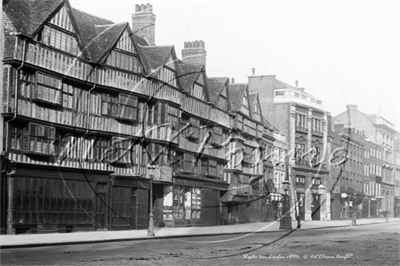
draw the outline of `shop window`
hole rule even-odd
[[[201,189],[197,188],[178,186],[173,186],[173,215],[174,219],[190,220],[197,219],[201,219]]]
[[[301,176],[296,176],[296,186],[304,187],[305,185],[305,177]]]

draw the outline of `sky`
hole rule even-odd
[[[348,104],[357,104],[360,111],[367,114],[380,114],[395,125],[395,130],[400,131],[399,47],[400,21],[400,1],[232,1],[166,1],[156,0],[145,2],[126,0],[69,0],[72,6],[92,14],[109,19],[115,22],[131,22],[131,15],[135,10],[135,4],[153,4],[153,12],[156,16],[156,26],[155,41],[156,45],[174,45],[177,55],[180,59],[184,41],[204,40],[207,53],[207,76],[212,77],[226,77],[235,78],[235,83],[245,83],[255,67],[255,75],[276,75],[277,79],[294,86],[297,79],[299,87],[304,87],[305,91],[326,102],[327,110],[334,116],[345,111]]]

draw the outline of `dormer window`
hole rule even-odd
[[[62,31],[51,26],[45,25],[42,31],[41,37],[41,41],[45,44],[64,51],[74,55],[78,55],[80,52],[77,41],[76,42],[76,37],[72,34]]]

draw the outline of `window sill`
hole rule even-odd
[[[32,102],[34,102],[39,105],[42,106],[48,107],[56,109],[63,109],[63,106],[60,104],[52,102],[49,102],[45,100],[34,98],[32,98]]]
[[[113,118],[121,122],[128,123],[136,123],[134,124],[138,123],[137,119],[131,118],[127,118],[123,117],[113,116]]]

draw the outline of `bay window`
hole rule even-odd
[[[187,137],[195,140],[199,139],[200,133],[200,121],[197,119],[191,117],[189,120],[189,121],[191,125],[187,130]]]
[[[36,77],[37,78],[36,87],[32,96],[33,100],[46,103],[51,104],[61,105],[62,103],[61,91],[62,87],[62,83],[60,78],[53,77],[49,75],[39,72],[37,72]]]
[[[30,123],[22,129],[14,127],[10,128],[11,149],[19,149],[28,152],[39,154],[55,155],[55,149],[54,145],[55,137],[55,128],[53,127],[34,123]]]
[[[117,96],[103,93],[102,96],[102,115],[106,115],[114,117],[118,119],[133,121],[138,121],[138,97],[130,95],[121,93]]]

